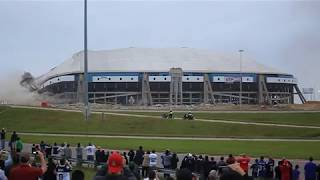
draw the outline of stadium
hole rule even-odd
[[[156,49],[148,48],[126,48],[121,49],[94,51],[88,51],[88,62],[89,102],[94,103],[108,104],[141,105],[170,104],[176,105],[191,104],[217,104],[228,103],[237,104],[240,102],[243,104],[294,104],[294,94],[298,94],[303,104],[305,100],[298,87],[296,76],[283,72],[258,63],[254,60],[237,53],[231,54],[220,54],[205,50],[189,48],[160,48]],[[66,103],[74,103],[81,102],[83,94],[83,52],[81,51],[65,61],[45,74],[37,78],[36,82],[39,88],[39,93],[47,93],[56,98],[62,99]]]

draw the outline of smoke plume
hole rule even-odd
[[[0,103],[3,104],[7,104],[28,105],[39,105],[40,103],[40,98],[36,90],[37,89],[35,85],[33,83],[33,78],[31,74],[29,73],[16,72],[8,75],[9,76],[4,76],[0,77]]]

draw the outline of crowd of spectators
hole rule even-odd
[[[80,180],[84,179],[84,173],[79,170],[73,170],[73,166],[93,165],[97,172],[93,180],[107,180],[120,179],[137,180],[141,179],[150,180],[159,179],[159,174],[166,180],[176,179],[177,180],[191,180],[195,179],[206,180],[226,179],[230,180],[265,179],[290,180],[299,180],[303,178],[306,180],[320,180],[320,165],[316,165],[310,157],[308,162],[304,165],[304,176],[300,172],[300,167],[297,165],[294,166],[290,161],[284,158],[276,163],[274,159],[270,157],[266,158],[262,156],[258,159],[253,159],[245,154],[236,157],[231,154],[226,158],[222,156],[218,159],[204,155],[187,154],[180,160],[178,155],[168,149],[161,153],[156,153],[155,150],[144,150],[141,145],[137,150],[121,151],[106,151],[100,147],[89,143],[84,147],[79,142],[75,148],[71,148],[70,144],[66,143],[51,145],[42,141],[38,144],[33,144],[29,152],[22,152],[23,144],[17,133],[13,131],[9,143],[10,153],[1,152],[0,165],[0,180],[28,180],[40,178],[43,180]],[[5,149],[5,143],[2,143],[5,138],[5,130],[2,128],[1,137],[1,149]]]

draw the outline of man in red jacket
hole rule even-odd
[[[21,163],[15,167],[11,170],[9,176],[9,180],[36,180],[44,174],[47,170],[47,168],[46,161],[45,161],[43,153],[39,151],[37,151],[37,153],[40,159],[41,166],[40,168],[32,167],[29,163],[30,156],[26,153],[22,153],[21,156]]]
[[[284,159],[283,159],[279,167],[280,168],[281,176],[281,180],[291,180],[292,166],[290,162],[288,160]]]
[[[246,154],[241,154],[239,158],[237,158],[237,162],[239,163],[241,168],[247,173],[248,173],[250,159],[251,158],[245,155]]]

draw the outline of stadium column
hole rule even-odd
[[[143,105],[152,105],[153,103],[152,97],[151,94],[150,86],[149,81],[149,77],[147,73],[145,73],[143,74],[142,85],[142,93],[141,91],[142,97],[142,101]]]
[[[258,78],[258,103],[261,104],[265,104],[267,99],[268,100],[271,99],[267,96],[269,96],[267,87],[265,79],[265,76],[261,74],[260,74]]]
[[[182,84],[182,80],[183,72],[181,68],[171,68],[169,72],[170,76],[171,76],[170,89],[170,104],[172,104],[174,100],[174,105],[183,104],[183,99]]]
[[[214,104],[215,102],[215,101],[212,88],[209,76],[207,75],[209,74],[204,74],[204,98],[203,100],[205,104],[206,102],[206,104],[210,102]],[[209,99],[210,96],[210,101]]]

